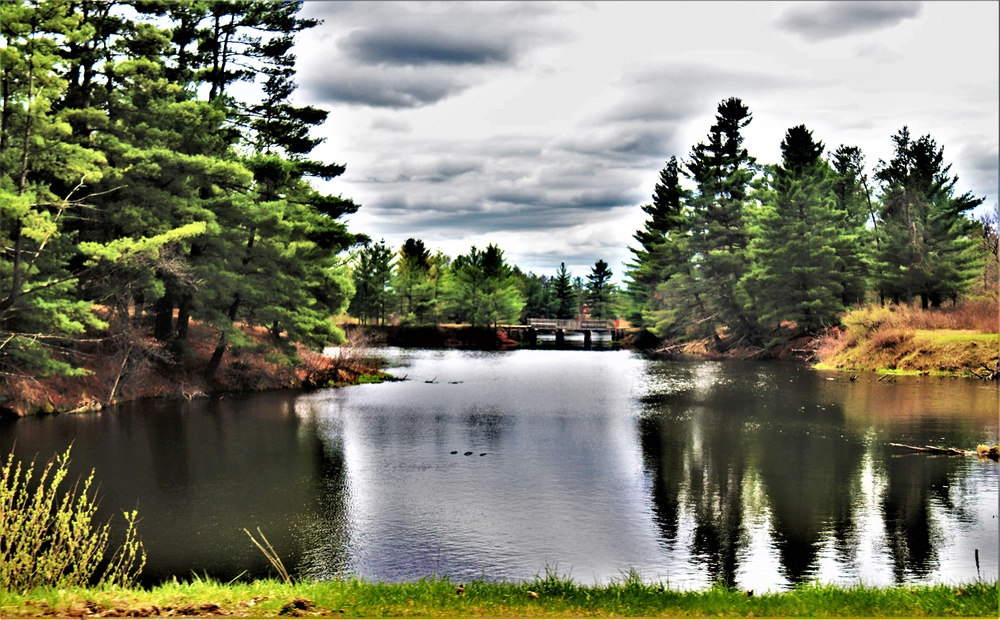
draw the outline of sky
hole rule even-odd
[[[694,145],[706,139],[720,100],[742,98],[754,117],[744,131],[744,145],[760,164],[780,163],[780,144],[788,128],[803,124],[832,152],[841,144],[860,146],[870,171],[893,156],[892,136],[906,125],[914,138],[929,134],[943,149],[959,194],[969,191],[986,201],[976,214],[997,209],[1000,123],[1000,2],[342,2],[308,0],[299,15],[324,22],[300,34],[297,44],[297,102],[329,110],[329,118],[314,134],[326,138],[312,155],[348,167],[343,175],[318,187],[351,198],[362,207],[348,219],[350,229],[398,249],[407,238],[422,239],[428,248],[454,257],[496,243],[509,262],[537,275],[553,275],[563,261],[574,276],[586,276],[599,258],[607,262],[620,283],[635,244],[632,234],[643,226],[659,172],[672,155],[685,162]]]

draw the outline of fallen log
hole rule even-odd
[[[668,353],[677,350],[681,349],[684,345],[684,343],[676,343],[670,345],[659,348],[653,351],[653,353]]]
[[[1000,462],[1000,445],[989,446],[985,444],[978,445],[974,451],[965,450],[953,447],[928,446],[915,446],[897,443],[890,443],[889,445],[906,449],[937,454],[965,456],[975,456],[980,459],[987,459]]]
[[[889,445],[916,451],[928,452],[938,454],[942,454],[966,456],[976,455],[976,451],[968,451],[958,448],[950,447],[928,446],[915,446],[897,443],[890,443]]]

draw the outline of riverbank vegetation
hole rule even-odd
[[[295,366],[303,347],[316,350],[344,339],[331,317],[346,309],[354,288],[340,254],[362,237],[348,232],[341,218],[359,208],[351,199],[317,192],[311,181],[338,177],[346,168],[309,157],[319,141],[309,133],[326,119],[326,111],[293,104],[295,56],[289,53],[297,33],[318,23],[298,18],[299,3],[258,1],[242,3],[80,3],[52,1],[0,3],[2,118],[0,131],[0,406],[9,409],[53,375],[75,380],[98,405],[124,397],[128,381],[163,373],[176,379],[175,389],[185,394],[243,388],[234,380],[263,329],[275,343],[264,356],[281,367],[280,356]]]
[[[125,531],[117,550],[109,553],[111,524],[95,522],[97,510],[93,470],[82,483],[67,481],[70,453],[69,449],[36,469],[35,461],[25,465],[10,454],[0,469],[0,588],[13,592],[25,592],[40,588],[103,587],[127,588],[133,586],[146,561],[144,549],[136,531],[137,511],[124,512]]]
[[[617,318],[618,291],[611,281],[613,274],[605,260],[597,260],[586,278],[574,277],[562,262],[554,278],[525,272],[505,259],[503,250],[491,243],[482,251],[473,246],[468,253],[451,258],[439,251],[432,255],[422,240],[410,238],[395,252],[382,241],[365,245],[353,253],[350,261],[355,292],[348,311],[353,318],[365,325],[398,325],[430,327],[446,324],[463,324],[473,328],[512,324],[525,324],[528,318],[549,318],[568,319],[584,315],[596,321]]]
[[[633,573],[605,586],[583,586],[564,578],[547,576],[523,583],[477,581],[459,584],[446,578],[431,578],[405,583],[376,583],[358,579],[288,584],[274,580],[224,584],[199,578],[186,583],[174,582],[147,589],[40,588],[23,594],[0,590],[0,615],[16,617],[223,617],[451,617],[664,617],[681,618],[820,617],[824,618],[881,617],[996,617],[998,610],[998,586],[994,582],[959,585],[872,587],[840,587],[809,584],[784,592],[749,592],[718,586],[698,591],[673,590],[667,585],[646,583]]]
[[[1000,319],[996,302],[980,300],[933,310],[923,310],[906,305],[880,306],[865,306],[846,313],[843,319],[844,329],[829,332],[827,337],[819,341],[815,354],[821,368],[838,368],[847,370],[889,372],[912,374],[966,374],[988,379],[996,379],[1000,349]]]

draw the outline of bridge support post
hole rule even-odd
[[[556,332],[556,339],[555,341],[557,346],[563,346],[565,343],[565,335],[564,330],[558,329]]]
[[[525,332],[525,341],[527,345],[532,347],[537,344],[537,333],[535,329],[528,327]]]
[[[592,334],[591,330],[584,330],[584,348],[589,350],[592,346]]]

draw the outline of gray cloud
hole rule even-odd
[[[792,88],[804,88],[817,82],[814,78],[772,73],[755,70],[730,70],[708,65],[686,62],[671,61],[647,64],[624,74],[620,85],[624,93],[622,103],[615,106],[601,119],[605,122],[624,121],[646,122],[659,121],[675,124],[685,122],[703,114],[707,108],[714,111],[717,103],[723,99],[733,96],[744,98],[757,93],[765,93]]]
[[[310,58],[303,58],[299,72],[300,89],[311,99],[326,104],[335,103],[393,109],[410,109],[429,106],[493,79],[496,71],[516,68],[521,58],[537,47],[565,40],[568,34],[545,18],[559,14],[549,3],[456,3],[452,4],[369,2],[353,3],[331,2],[311,2],[305,4],[304,16],[328,20],[337,24],[338,36],[329,36],[330,29],[305,33],[305,46],[311,46],[308,37],[317,37],[311,45],[324,52]],[[441,18],[445,7],[447,19]]]
[[[803,37],[808,40],[824,40],[842,37],[860,33],[867,33],[893,27],[907,19],[915,18],[922,12],[921,2],[887,1],[864,0],[858,1],[813,2],[804,3],[789,9],[777,22],[778,27]]]
[[[373,120],[370,126],[372,130],[379,130],[393,133],[402,134],[408,133],[412,131],[412,125],[405,120],[388,117],[380,117]]]
[[[381,108],[401,109],[421,107],[432,104],[465,90],[469,84],[457,76],[440,70],[428,71],[414,71],[408,68],[384,68],[375,73],[353,68],[343,68],[318,76],[314,76],[302,83],[302,90],[311,100],[327,103],[335,102]]]
[[[983,212],[990,209],[995,209],[997,204],[998,186],[1000,182],[1000,154],[996,143],[983,139],[971,138],[956,158],[952,174],[958,174],[961,187],[955,189],[959,192],[963,192],[965,188],[974,188],[973,196],[987,198],[977,212]]]
[[[767,95],[773,91],[803,88],[816,82],[814,78],[772,74],[759,71],[733,71],[702,64],[672,61],[647,64],[627,71],[615,86],[621,93],[620,100],[586,122],[586,127],[559,142],[558,146],[570,152],[586,154],[625,166],[644,167],[658,166],[671,155],[683,156],[690,145],[681,142],[679,135],[682,129],[698,118],[712,118],[718,102],[732,96],[740,97],[753,110],[755,95]]]
[[[342,40],[340,46],[352,60],[367,64],[404,66],[506,64],[514,58],[514,40],[510,38],[495,40],[485,39],[479,36],[445,31],[413,31],[408,28],[380,28],[372,30],[356,30]]]

